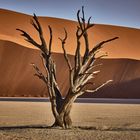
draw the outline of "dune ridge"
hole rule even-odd
[[[140,54],[139,56],[140,48],[140,42],[139,44],[140,36],[140,29],[127,28],[118,26],[104,25],[97,24],[97,25],[90,30],[89,29],[89,34],[90,46],[91,48],[98,42],[117,36],[120,38],[108,44],[107,44],[103,51],[107,51],[109,54],[108,58],[127,58],[136,59],[140,60]],[[30,48],[34,48],[33,46],[28,43],[21,37],[19,32],[15,30],[17,29],[15,28],[20,28],[26,31],[32,35],[35,40],[39,41],[38,39],[38,35],[30,24],[31,16],[6,10],[0,9],[0,20],[1,18],[0,27],[0,39],[7,40],[17,43]],[[76,39],[75,34],[77,27],[77,22],[73,21],[55,18],[45,17],[39,17],[39,19],[44,30],[44,33],[46,40],[49,40],[49,36],[47,26],[49,25],[52,27],[53,31],[53,51],[55,52],[62,53],[61,44],[61,43],[58,39],[58,37],[63,37],[64,33],[63,29],[64,27],[67,29],[68,33],[68,38],[66,46],[68,53],[73,55],[75,50],[76,43]],[[84,44],[84,40],[81,40],[83,45]],[[82,51],[83,53],[84,49],[82,46]]]

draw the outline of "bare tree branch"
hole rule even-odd
[[[96,52],[103,47],[103,44],[110,42],[114,40],[118,39],[118,37],[114,37],[114,38],[103,41],[97,44],[89,53],[88,57],[86,57],[85,63],[82,67],[83,71],[84,70],[87,68],[88,64],[90,65],[89,61],[90,62],[92,59],[96,59],[95,56]],[[98,57],[100,58],[104,56],[107,56],[105,55]]]
[[[77,15],[77,19],[81,30],[83,31],[82,22],[81,24],[80,17],[80,10],[78,10]]]
[[[50,34],[49,47],[49,57],[51,54],[52,42],[52,29],[49,25],[48,27],[50,32]]]
[[[88,21],[88,25],[86,26],[90,26],[90,21],[92,17],[89,17]]]
[[[79,92],[83,91],[84,88],[88,85],[94,86],[93,85],[95,84],[92,82],[87,82],[85,83],[78,86],[80,87],[77,87],[78,92],[75,94],[79,94]]]
[[[110,42],[119,38],[120,37],[115,37],[110,39],[109,39],[101,42],[96,45],[90,52],[90,55],[94,53],[98,50],[101,49],[104,44]]]
[[[35,22],[36,26],[37,24],[38,30],[36,31],[38,31],[41,42],[41,44],[40,48],[44,53],[48,54],[49,52],[48,51],[46,42],[43,36],[43,33],[42,28],[40,24],[36,15],[34,14],[33,18]]]
[[[27,33],[24,31],[20,29],[15,29],[21,32],[21,36],[25,37],[27,39],[24,39],[33,45],[39,48],[40,48],[40,46],[36,41],[35,42],[33,38],[31,38],[31,36]]]
[[[87,68],[86,71],[87,72],[88,72],[99,66],[100,66],[104,65],[102,63],[100,64],[92,65]]]
[[[109,83],[113,81],[114,80],[109,80],[107,81],[98,87],[94,90],[85,90],[85,92],[92,93],[96,92],[97,91]]]
[[[30,22],[37,31],[39,32],[39,28],[38,27],[35,23],[33,19],[31,19],[31,22]]]
[[[84,10],[84,6],[82,6],[82,16],[81,20],[82,18],[83,29],[87,28],[84,26],[86,26],[85,23],[86,25],[85,20],[85,15]]]
[[[89,42],[88,38],[87,29],[85,26],[86,26],[85,23],[85,18],[84,11],[84,7],[82,7],[83,18],[82,19],[83,24],[84,28],[83,32],[85,32],[83,34],[85,42],[85,51],[83,59],[83,62],[82,62],[84,65],[87,55],[88,57],[89,51]],[[87,24],[87,28],[89,25],[91,24]],[[89,21],[88,20],[88,22],[89,22]]]
[[[31,64],[37,73],[33,75],[40,77],[38,78],[41,79],[47,84],[48,84],[48,80],[47,77],[44,76],[37,66],[33,63],[31,63]]]
[[[90,24],[90,22],[91,16],[88,20],[88,23],[86,27],[85,19],[84,6],[82,8],[82,19],[81,17],[82,21],[80,19],[80,10],[78,10],[77,15],[78,22],[79,24],[76,35],[77,37],[77,49],[76,50],[81,47],[78,46],[80,46],[80,42],[79,40],[83,35],[85,42],[85,50],[82,64],[84,64],[86,60],[87,56],[88,58],[89,50],[89,42],[88,37],[87,30],[93,26],[93,24]],[[81,34],[80,35],[78,34],[79,30],[81,30]]]
[[[77,39],[77,46],[75,54],[75,73],[77,73],[79,71],[82,64],[81,65],[81,61],[80,48],[80,43]]]
[[[45,70],[47,75],[49,74],[48,69],[46,66],[46,64],[42,55],[41,53],[40,57],[42,62],[42,64]]]
[[[35,22],[34,24],[36,25],[37,29],[37,31],[40,33],[38,34],[43,34],[41,26],[38,20],[38,18],[34,12],[33,18]]]
[[[40,40],[41,40],[41,44],[38,44],[29,34],[24,31],[20,29],[15,29],[21,32],[23,34],[20,34],[26,38],[26,42],[27,41],[38,48],[42,50],[42,52],[43,52],[47,55],[48,55],[48,51],[45,39],[44,40],[42,29],[40,24],[36,15],[34,13],[33,19],[35,20],[31,20],[31,23],[35,29],[36,29],[39,34]]]
[[[66,60],[69,70],[72,70],[72,67],[69,59],[65,49],[65,42],[67,38],[67,33],[66,29],[64,29],[65,33],[65,35],[64,39],[60,38],[59,38],[61,41],[63,51],[65,60]]]

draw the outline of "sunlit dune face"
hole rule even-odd
[[[89,38],[90,48],[94,47],[95,44],[101,41],[117,36],[119,37],[119,39],[109,43],[104,46],[106,47],[103,48],[101,53],[106,52],[108,52],[108,57],[111,58],[127,58],[136,59],[140,60],[140,54],[139,56],[140,48],[140,30],[136,29],[120,27],[107,25],[96,25],[91,29],[89,31]],[[39,39],[38,34],[35,30],[30,23],[31,16],[26,15],[12,12],[3,10],[0,10],[0,16],[1,20],[0,25],[0,39],[4,40],[8,40],[22,45],[26,47],[32,48],[36,49],[32,45],[25,41],[18,31],[16,31],[16,28],[20,28],[28,32],[33,38],[39,42],[40,42]],[[75,34],[77,26],[77,23],[73,21],[66,20],[54,18],[52,18],[43,17],[39,19],[43,29],[46,40],[48,43],[49,38],[49,34],[47,26],[49,25],[52,27],[53,31],[53,51],[56,52],[62,52],[61,45],[61,43],[58,37],[63,37],[64,35],[64,29],[65,27],[68,33],[68,38],[66,42],[66,49],[69,54],[74,54],[75,50],[76,42],[76,36]],[[85,40],[81,39],[81,43],[82,45],[81,50],[81,54],[83,54],[84,50],[84,41]]]

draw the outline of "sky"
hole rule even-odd
[[[140,28],[140,0],[0,0],[0,8],[5,9],[7,9],[24,13],[32,15],[35,12],[38,16],[42,16],[55,17],[73,20],[76,20],[76,14],[77,10],[84,6],[85,8],[86,17],[92,16],[92,21],[95,23],[104,24],[108,24],[122,26],[137,28]]]

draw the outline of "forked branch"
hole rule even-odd
[[[37,43],[29,34],[24,31],[20,29],[15,29],[21,32],[23,34],[20,34],[26,38],[25,40],[27,41],[38,48],[41,49],[44,54],[48,55],[49,52],[48,51],[46,42],[43,36],[43,33],[42,28],[40,24],[36,15],[34,13],[33,20],[31,20],[31,23],[35,29],[36,29],[38,33],[40,38],[41,44]],[[52,33],[50,30],[50,35],[51,37],[51,33]]]
[[[38,48],[40,48],[40,46],[29,34],[24,31],[20,29],[15,29],[21,32],[21,36],[25,37],[25,40]]]
[[[68,67],[71,72],[72,68],[72,67],[69,59],[65,49],[65,43],[67,39],[67,33],[66,29],[64,29],[65,35],[66,36],[62,39],[63,38],[59,38],[61,42],[64,55],[64,57],[67,63]]]
[[[31,64],[35,70],[36,72],[34,75],[38,77],[38,78],[42,80],[47,84],[48,84],[48,78],[43,75],[43,74],[37,66],[33,63],[31,63]]]

